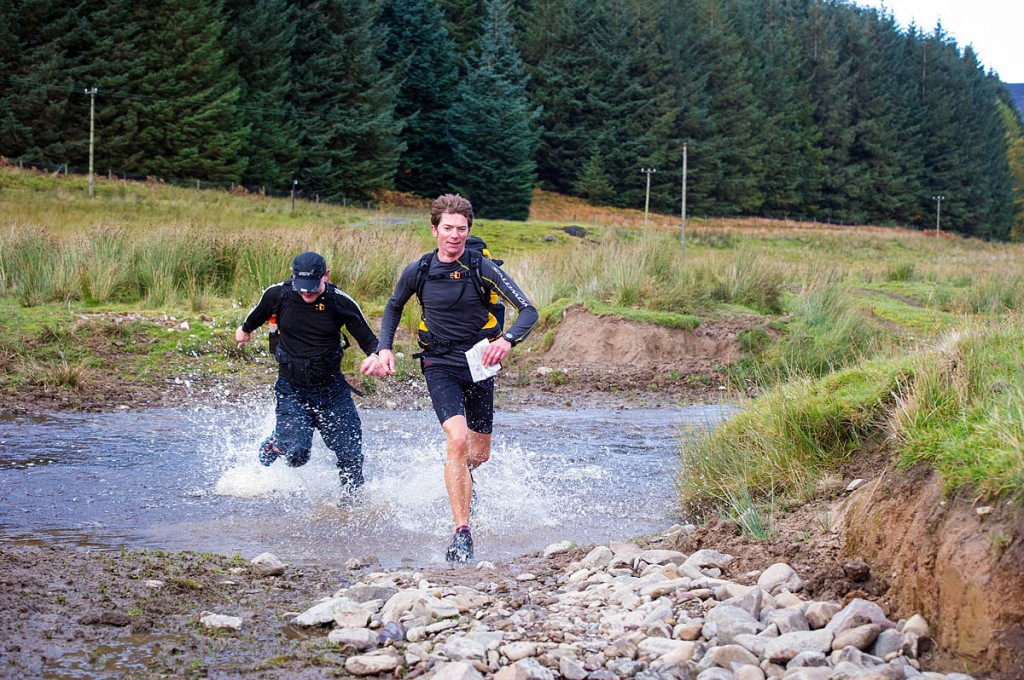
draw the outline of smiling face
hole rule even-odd
[[[468,219],[462,214],[442,213],[441,218],[436,226],[431,225],[431,231],[437,240],[438,248],[438,258],[444,262],[453,262],[461,256],[465,249],[465,245],[470,229]]]

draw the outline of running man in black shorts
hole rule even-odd
[[[470,526],[470,509],[472,494],[471,471],[489,459],[492,433],[494,377],[474,383],[465,352],[482,339],[491,340],[483,355],[483,365],[488,367],[500,363],[512,348],[529,334],[539,317],[536,309],[510,277],[488,258],[465,248],[474,217],[471,202],[457,194],[444,194],[434,201],[431,210],[431,231],[439,246],[432,256],[411,263],[403,271],[382,315],[376,375],[395,375],[395,360],[392,350],[394,338],[405,304],[414,294],[419,296],[424,314],[420,327],[421,364],[433,406],[447,439],[447,457],[444,475],[456,531],[445,556],[449,562],[466,562],[474,557]],[[487,301],[493,290],[519,311],[516,321],[503,335]]]

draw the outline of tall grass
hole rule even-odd
[[[1020,353],[1024,342],[1024,318],[1019,313],[994,324],[970,324],[960,331],[950,334],[941,346],[916,358],[914,385],[893,415],[893,427],[900,445],[900,461],[905,466],[924,462],[938,469],[949,489],[968,489],[980,498],[1008,497],[1024,501],[1024,359]]]
[[[894,453],[902,468],[924,463],[938,471],[948,489],[990,500],[1024,501],[1024,361],[1020,349],[1024,344],[1024,316],[1013,315],[998,323],[973,323],[947,336],[939,346],[872,360],[816,380],[798,380],[770,390],[721,427],[696,443],[680,442],[681,469],[677,482],[681,507],[695,518],[717,511],[736,516],[738,507],[752,506],[771,498],[801,498],[818,479],[835,471],[852,456],[862,456],[881,446]],[[751,503],[737,503],[748,496]]]

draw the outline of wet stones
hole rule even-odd
[[[700,680],[739,680],[845,678],[905,678],[921,676],[919,657],[929,639],[929,625],[920,615],[899,623],[890,621],[878,605],[860,598],[846,604],[803,598],[803,581],[790,565],[779,562],[757,575],[756,586],[730,581],[732,556],[708,549],[688,555],[672,550],[641,550],[626,543],[595,547],[581,559],[565,565],[566,542],[550,546],[527,572],[495,576],[493,565],[480,565],[474,586],[436,584],[416,572],[372,572],[292,619],[295,625],[328,629],[326,639],[348,654],[343,671],[355,676],[390,675],[452,679],[492,677],[504,680],[554,678],[575,680],[688,678]],[[929,680],[949,680],[953,677],[931,672]]]

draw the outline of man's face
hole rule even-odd
[[[323,275],[321,280],[319,289],[315,292],[299,292],[300,297],[307,303],[314,303],[320,295],[324,292],[326,283],[329,276],[329,271]]]
[[[437,227],[432,225],[431,230],[437,241],[439,254],[447,260],[452,261],[462,255],[470,230],[467,219],[464,215],[449,213],[443,213]]]

